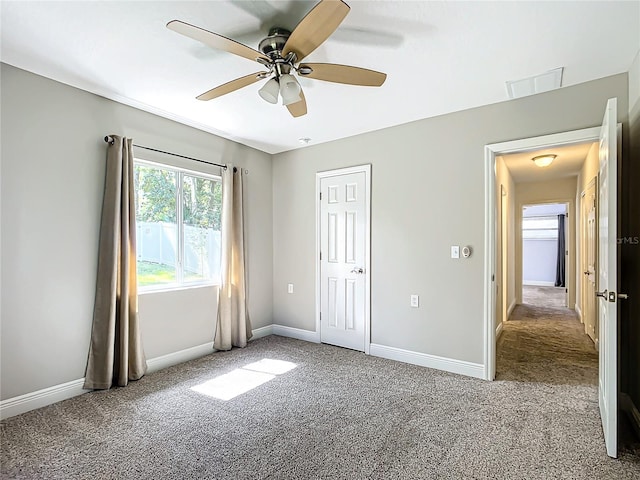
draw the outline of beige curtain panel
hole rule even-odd
[[[114,142],[108,146],[105,185],[100,234],[96,292],[91,340],[84,389],[108,389],[112,386],[125,386],[131,380],[137,380],[145,374],[147,368],[139,331],[137,287],[135,207],[133,183],[134,172],[133,163],[132,140],[113,135]]]
[[[229,350],[233,347],[245,347],[252,336],[252,331],[247,304],[245,265],[243,214],[243,183],[242,170],[238,169],[234,174],[233,166],[229,164],[222,174],[221,248],[221,283],[218,294],[218,303],[217,322],[214,343],[215,350]]]

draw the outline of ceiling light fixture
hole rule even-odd
[[[272,104],[276,104],[278,100],[278,93],[280,89],[280,86],[276,78],[272,78],[265,83],[263,87],[259,89],[258,93],[264,100]]]
[[[536,166],[541,167],[541,168],[549,166],[554,160],[557,156],[558,155],[550,154],[546,154],[548,155],[544,155],[533,157],[532,160]]]
[[[301,88],[299,84],[295,78],[290,74],[282,74],[279,78],[280,90],[280,94],[282,98],[282,104],[286,106],[297,102],[301,100],[300,94]]]

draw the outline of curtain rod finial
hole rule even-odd
[[[105,136],[104,139],[105,142],[111,145],[113,145],[115,141],[113,137],[109,136]]]

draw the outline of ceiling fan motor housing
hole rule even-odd
[[[269,35],[259,43],[259,50],[270,58],[272,59],[281,58],[282,51],[291,33],[290,31],[279,27],[274,27],[269,30]]]

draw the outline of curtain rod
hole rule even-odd
[[[152,151],[169,155],[186,159],[203,163],[220,167],[227,170],[227,165],[223,164],[220,164],[199,159],[178,154],[140,145],[133,144],[134,147],[140,148]],[[110,136],[105,136],[103,140],[111,145],[115,144],[114,143],[114,138]],[[234,166],[234,172],[237,170]]]

